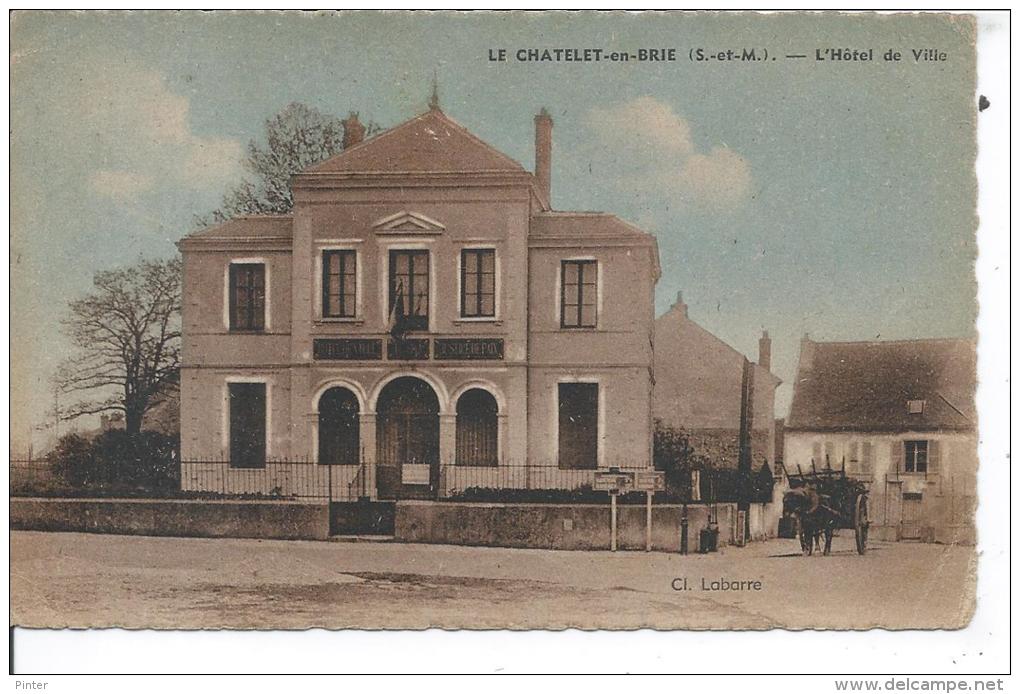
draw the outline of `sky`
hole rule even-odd
[[[353,111],[387,128],[425,111],[434,74],[444,112],[529,169],[533,166],[533,115],[544,106],[554,118],[553,205],[558,210],[608,210],[656,235],[663,269],[656,293],[656,312],[666,311],[682,290],[691,318],[754,360],[763,328],[773,337],[773,371],[784,381],[777,393],[777,417],[787,413],[801,337],[849,341],[973,335],[975,318],[974,27],[966,18],[938,16],[666,13],[103,13],[17,12],[11,22],[11,214],[12,442],[45,423],[53,402],[52,373],[72,347],[60,331],[68,300],[89,291],[93,272],[177,253],[175,243],[242,178],[241,160],[248,140],[261,136],[265,120],[295,100],[341,117]],[[521,48],[677,49],[673,62],[518,62],[513,56]],[[693,62],[691,52],[752,48],[769,60]],[[816,48],[874,49],[871,63],[815,61]],[[945,53],[945,61],[913,61],[911,48]],[[506,63],[488,60],[501,47],[509,51]],[[889,49],[902,53],[899,63],[881,60]]]

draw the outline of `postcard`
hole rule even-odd
[[[975,18],[960,14],[624,12],[18,12],[11,17],[11,626],[52,628],[257,629],[960,629],[970,622],[976,603],[978,473],[976,239],[978,98]]]

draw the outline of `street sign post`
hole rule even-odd
[[[623,491],[627,491],[633,488],[634,478],[634,472],[622,471],[617,468],[611,468],[607,471],[596,471],[594,476],[593,489],[600,491],[607,491],[610,497],[611,517],[611,551],[617,551],[617,496]]]
[[[646,551],[651,551],[652,545],[652,496],[655,491],[665,491],[665,473],[660,471],[650,470],[648,471],[635,471],[634,490],[645,490],[646,498]]]
[[[628,491],[644,491],[646,495],[646,551],[650,551],[652,543],[652,496],[655,491],[665,491],[665,476],[664,472],[652,470],[630,471],[622,471],[617,468],[611,468],[606,471],[596,471],[594,477],[593,488],[598,491],[606,491],[610,494],[611,517],[611,551],[617,551],[617,496]]]

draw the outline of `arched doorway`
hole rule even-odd
[[[498,405],[494,396],[486,390],[479,388],[473,388],[466,391],[458,398],[456,406],[456,461],[457,465],[476,466],[494,466],[498,464]]]
[[[355,394],[349,389],[342,387],[331,387],[321,395],[318,404],[318,460],[319,464],[342,465],[355,465],[360,462],[359,403]]]
[[[433,498],[438,490],[439,468],[439,401],[431,386],[420,379],[412,377],[400,377],[386,384],[379,396],[377,406],[377,478],[379,497],[384,499],[401,498]]]

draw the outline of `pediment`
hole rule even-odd
[[[445,231],[445,226],[441,223],[422,214],[414,212],[402,211],[383,218],[373,224],[372,229],[377,233],[441,234]]]

